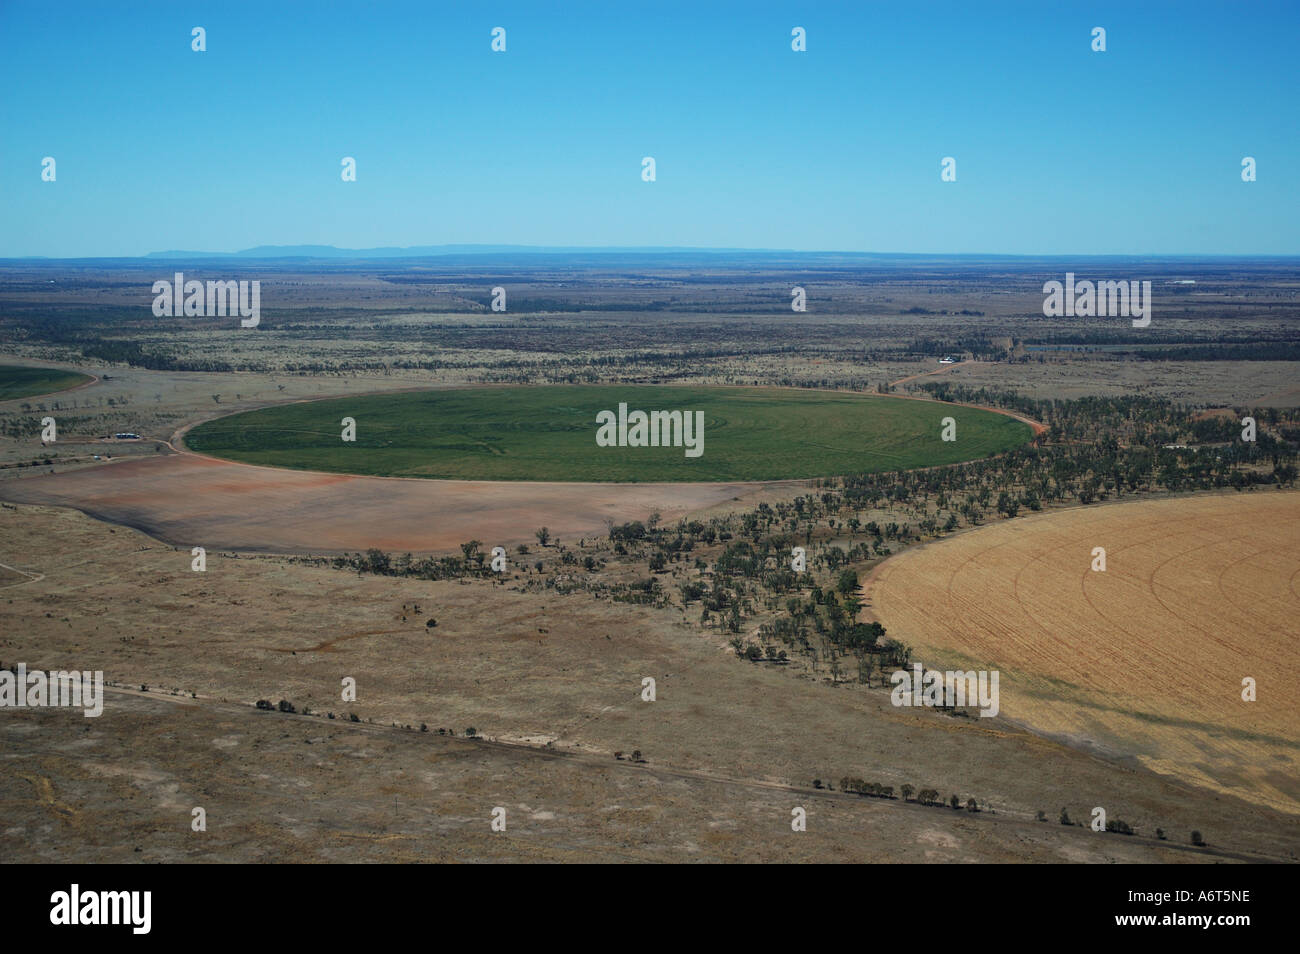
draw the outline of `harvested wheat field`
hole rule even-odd
[[[1001,671],[1001,715],[1047,734],[1112,755],[1130,756],[1157,771],[1292,813],[1300,813],[1300,720],[1293,703],[1293,680],[1300,671],[1300,494],[1263,492],[1094,506],[1008,521],[901,554],[882,565],[870,588],[875,616],[928,666],[996,669]],[[1245,677],[1257,680],[1258,701],[1242,701]],[[1106,549],[1106,571],[1091,570],[1096,546]]]

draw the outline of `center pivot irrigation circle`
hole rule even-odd
[[[749,387],[634,385],[480,387],[394,393],[286,404],[236,414],[198,425],[186,436],[186,445],[196,452],[259,465],[363,475],[441,479],[582,482],[701,482],[800,479],[929,467],[978,459],[1020,446],[1032,437],[1032,428],[1010,416],[979,408],[861,393]],[[356,422],[350,434],[345,418]]]

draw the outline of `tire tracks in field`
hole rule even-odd
[[[0,586],[0,589],[15,587],[39,581],[45,578],[45,574],[38,573],[34,574],[6,564],[0,563],[0,568],[28,577],[28,579],[18,581]]]

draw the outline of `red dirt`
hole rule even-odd
[[[644,484],[447,481],[353,476],[266,468],[185,453],[3,482],[0,496],[12,502],[72,507],[97,518],[134,527],[171,544],[206,548],[281,553],[325,553],[377,549],[415,553],[454,550],[461,543],[476,538],[488,546],[535,541],[534,530],[546,525],[558,539],[605,534],[608,520],[618,524],[659,512],[665,521],[757,491],[766,485],[754,483],[688,483]]]

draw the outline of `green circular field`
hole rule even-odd
[[[50,394],[69,389],[93,380],[90,376],[76,372],[56,368],[0,365],[0,401]]]
[[[1033,435],[1030,427],[1005,415],[959,406],[866,394],[774,388],[655,386],[558,386],[469,388],[365,396],[282,405],[220,418],[192,429],[185,442],[197,452],[261,465],[356,474],[442,479],[637,482],[778,480],[933,466],[985,457],[1024,443]],[[941,440],[942,418],[956,420],[956,441]],[[355,419],[355,442],[342,441],[344,417]],[[627,405],[621,446],[602,446],[597,442],[620,444],[619,404]],[[703,422],[703,441],[698,443],[698,421]],[[633,412],[646,412],[643,424]]]

